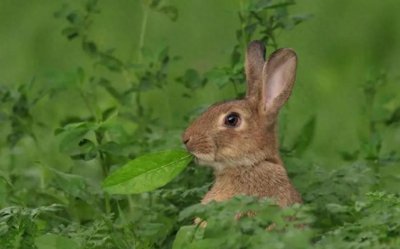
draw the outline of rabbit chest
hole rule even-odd
[[[280,165],[266,162],[253,166],[226,168],[215,174],[215,183],[205,196],[202,201],[203,204],[213,201],[222,201],[227,200],[237,195],[246,195],[260,197],[268,197],[273,199],[282,207],[297,203],[301,203],[301,198],[299,194],[291,184],[285,169]]]

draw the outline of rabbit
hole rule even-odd
[[[290,181],[285,168],[279,154],[279,148],[277,134],[277,128],[278,112],[288,99],[291,93],[296,78],[297,56],[294,50],[287,48],[277,49],[265,62],[265,47],[261,41],[251,41],[247,49],[245,63],[245,72],[247,84],[246,96],[242,99],[229,101],[212,105],[207,110],[191,123],[182,136],[182,140],[188,151],[193,154],[198,164],[211,166],[214,172],[215,181],[200,203],[205,204],[211,201],[222,201],[227,200],[237,195],[247,195],[261,198],[265,197],[272,198],[281,208],[297,203],[302,203],[302,198]]]

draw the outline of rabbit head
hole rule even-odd
[[[291,49],[286,48],[280,49],[271,54],[269,58],[265,61],[265,46],[259,41],[254,41],[249,44],[246,55],[245,67],[247,86],[247,92],[245,98],[212,105],[189,126],[183,134],[182,139],[189,152],[195,156],[198,163],[211,166],[218,170],[230,167],[255,165],[263,161],[269,161],[273,163],[281,164],[278,147],[278,142],[276,132],[276,125],[279,111],[289,97],[295,81],[297,58],[296,53]]]

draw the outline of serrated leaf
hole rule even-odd
[[[109,175],[103,182],[103,186],[104,190],[112,194],[131,194],[151,191],[165,185],[178,175],[188,164],[193,157],[185,151],[181,150],[173,150],[171,151],[166,151],[148,154],[139,157],[131,161],[130,161],[119,169]]]

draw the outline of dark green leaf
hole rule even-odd
[[[66,16],[66,17],[68,21],[72,24],[76,24],[76,21],[77,23],[79,17],[77,13],[76,12],[72,12],[70,13]]]
[[[166,14],[172,21],[176,21],[178,17],[178,12],[177,8],[171,5],[167,6],[164,6],[159,9],[160,12]]]
[[[90,0],[86,1],[86,6],[85,4],[86,11],[90,13],[93,12],[91,13],[96,13],[98,12],[97,7],[98,0]]]
[[[112,107],[107,109],[102,113],[102,119],[103,121],[107,121],[118,115],[118,109],[116,107]]]
[[[177,81],[181,83],[187,88],[193,90],[195,90],[199,88],[204,86],[206,82],[206,79],[202,79],[197,71],[193,69],[187,69],[184,74],[184,75],[178,78]]]
[[[122,61],[110,54],[106,54],[102,53],[104,54],[100,54],[100,59],[98,63],[98,64],[102,65],[109,69],[110,71],[117,72],[121,72],[123,65]]]
[[[59,146],[60,151],[64,153],[69,153],[73,151],[78,145],[79,147],[79,142],[81,141],[88,131],[86,128],[77,128],[66,133],[62,139]]]
[[[85,138],[81,140],[78,145],[73,152],[70,152],[71,156],[70,157],[75,160],[83,160],[88,161],[93,159],[97,157],[97,149],[95,143],[88,139],[86,139]]]
[[[62,30],[62,34],[66,36],[69,40],[71,40],[78,37],[79,35],[79,29],[74,27],[68,27]]]
[[[95,56],[97,53],[97,47],[95,43],[90,41],[84,41],[82,44],[82,46],[83,50],[91,56]]]
[[[105,88],[106,91],[117,100],[121,100],[122,98],[120,93],[112,86],[110,81],[104,78],[100,78],[100,80],[98,82],[99,85]]]
[[[260,11],[268,9],[273,9],[286,7],[290,5],[294,5],[295,4],[294,0],[288,0],[278,3],[275,2],[277,1],[267,0],[260,0],[260,1],[256,3],[254,7],[252,8],[251,9],[255,11]]]
[[[357,150],[353,152],[341,151],[340,154],[343,160],[348,161],[353,161],[357,159],[359,155],[359,151]]]
[[[96,129],[97,126],[95,124],[88,122],[81,122],[79,123],[75,123],[66,125],[65,127],[56,129],[55,133],[57,134],[55,135],[63,135],[60,142],[59,148],[61,152],[66,153],[73,153],[79,145],[79,144],[83,139],[86,134],[90,131]]]
[[[400,122],[400,107],[397,107],[392,113],[389,119],[385,121],[386,125],[392,125]]]

